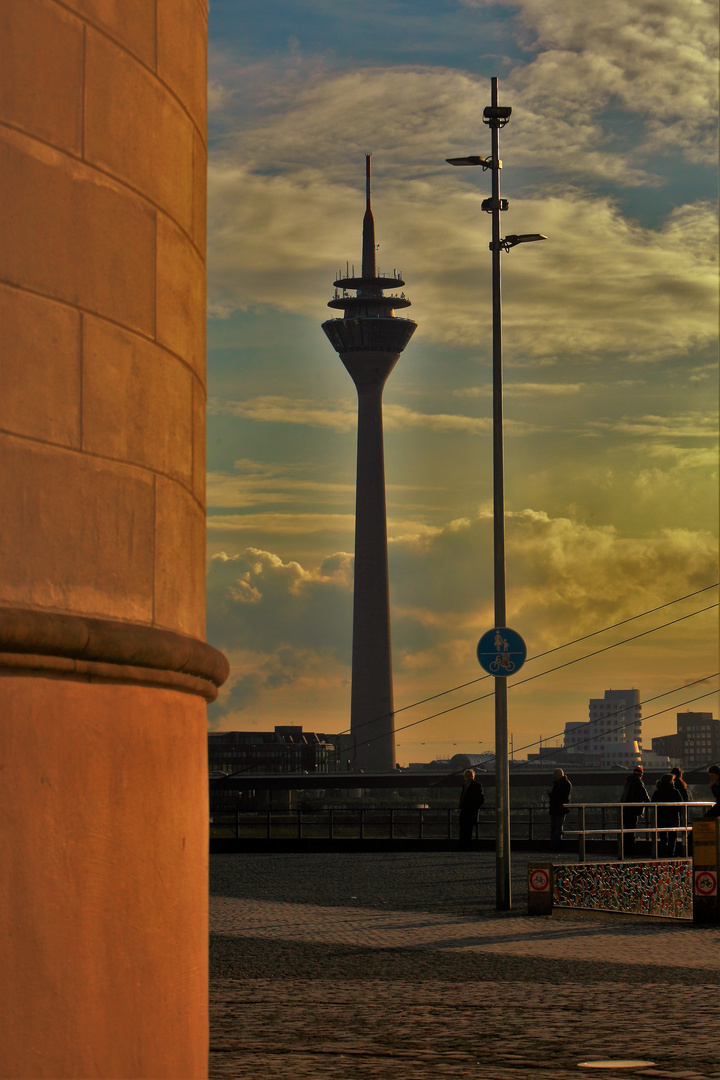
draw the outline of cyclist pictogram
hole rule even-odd
[[[550,884],[550,879],[549,874],[546,870],[538,868],[532,871],[529,876],[529,884],[531,889],[535,891],[545,891],[549,890]]]
[[[502,672],[508,674],[515,670],[515,664],[510,658],[509,652],[501,655],[493,659],[489,665],[489,670],[494,673]]]
[[[699,896],[707,897],[717,895],[717,874],[709,870],[695,871],[695,893]]]

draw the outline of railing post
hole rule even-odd
[[[268,808],[266,815],[266,839],[271,839],[272,832],[271,825],[271,815],[272,811]]]
[[[527,808],[528,812],[528,841],[534,841],[533,828],[533,808],[534,807],[530,806]]]
[[[606,838],[605,832],[606,824],[606,809],[603,805],[601,808],[601,822],[602,833],[601,835],[603,843]]]
[[[625,843],[624,822],[622,805],[620,805],[618,809],[619,813],[619,830],[620,828],[619,837],[619,860],[624,862],[625,854]]]
[[[659,857],[659,851],[658,840],[659,842],[658,832],[657,815],[658,807],[658,803],[650,803],[651,811],[652,811],[654,832],[653,833],[653,857],[656,862]]]
[[[330,808],[329,815],[329,839],[334,840],[334,810]]]
[[[364,841],[365,835],[365,811],[364,807],[360,807],[360,839]]]
[[[395,838],[395,810],[391,808],[390,813],[390,838],[393,839]]]
[[[585,830],[586,825],[585,812],[585,805],[580,805],[578,809],[579,811],[579,826],[578,849],[579,861],[584,863],[586,860],[586,853]]]

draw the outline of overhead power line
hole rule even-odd
[[[466,704],[470,704],[472,702],[466,702],[454,707],[451,709],[440,712],[431,717],[427,717],[421,720],[405,725],[397,730],[401,731],[425,722],[430,719],[433,719],[445,714],[445,712],[449,712],[462,707]],[[692,683],[688,684],[685,684],[663,694],[659,695],[655,698],[648,699],[648,701],[657,700],[657,697],[662,697],[681,689],[688,685],[695,685]],[[487,694],[477,698],[473,701],[479,701],[493,697],[493,691]],[[703,682],[710,678],[714,677],[717,673],[713,673],[713,675],[706,676],[696,681],[697,682]],[[555,738],[564,733],[565,732],[560,732],[548,737],[548,739]],[[706,694],[700,696],[706,697],[716,692],[716,690],[711,690]],[[537,745],[538,739],[537,741],[527,745],[532,746]],[[668,711],[678,706],[672,706],[668,709],[663,711]],[[521,747],[516,749],[519,750],[525,749],[528,747]],[[686,704],[686,702],[683,702],[679,705]],[[642,719],[650,719],[648,717]]]
[[[671,705],[664,709],[659,710],[648,716],[641,719],[648,720],[665,713],[676,709],[679,707],[689,704],[707,697],[717,692],[717,688],[691,699]],[[527,744],[524,746],[516,749],[516,752],[536,746],[539,744],[540,740],[536,740],[535,742]],[[661,695],[658,697],[667,696],[667,694],[676,692],[679,689],[683,689],[680,687]],[[558,748],[559,753],[566,753],[565,748]],[[458,769],[452,774],[458,774],[464,770]],[[701,679],[696,682],[702,682],[706,679]],[[559,737],[556,735],[554,736],[549,736],[548,738]],[[656,698],[649,699],[647,701],[656,700]],[[684,685],[695,685],[693,683]],[[618,729],[610,729],[613,730],[620,730]]]
[[[687,699],[657,711],[642,719],[647,720],[703,699],[717,692],[716,688],[691,699]],[[693,683],[687,683],[658,695],[648,699],[643,702],[637,703],[641,706],[669,695],[690,686],[706,681],[710,678],[716,677],[720,672],[717,672],[694,681]],[[254,766],[248,766],[247,768],[235,771],[228,776],[231,777],[242,775],[251,772]],[[517,748],[516,752],[531,748],[539,744],[540,740],[536,740],[533,742]],[[423,720],[413,722],[397,730],[405,730],[424,722],[432,716]],[[548,739],[559,737],[565,732],[559,732],[554,735],[548,736]],[[482,700],[493,696],[491,693],[474,700]],[[609,733],[614,730],[619,730],[624,724],[615,729],[610,729]],[[564,752],[564,748],[558,748],[559,752]],[[334,774],[327,774],[329,778]],[[368,743],[373,741],[371,738]]]
[[[431,716],[427,717],[421,719],[402,726],[396,730],[396,734],[401,731],[406,730],[412,727],[417,726],[430,720],[446,714],[450,712],[458,710],[466,705],[488,699],[493,697],[493,690],[487,694],[479,696],[471,701],[461,703],[446,710],[443,710]],[[644,702],[639,703],[640,706],[681,690],[688,686],[690,686],[707,681],[708,679],[716,677],[720,672],[716,672],[689,683],[685,683],[680,686],[648,699]],[[683,705],[690,703],[690,701],[678,703],[650,716],[641,719],[649,719],[664,712],[671,711]],[[717,692],[716,688],[696,698],[690,700],[694,701],[709,696]],[[517,748],[517,752],[539,744],[540,739],[525,746]],[[556,738],[565,733],[563,731],[547,737],[549,739]],[[372,738],[367,740],[368,744],[375,740]],[[532,676],[533,679],[540,676]],[[551,672],[541,673],[546,674]],[[336,757],[339,752],[338,750]]]
[[[645,701],[638,703],[638,707],[645,705],[683,689],[705,682],[720,675],[720,672],[716,672],[704,677],[682,685],[682,686],[647,699]],[[687,701],[676,704],[660,711],[641,718],[643,722],[663,713],[678,708],[678,705],[683,705],[691,702]],[[614,732],[620,731],[633,723],[630,721],[609,729],[603,734],[610,734]],[[517,748],[515,752],[519,752],[537,745],[545,739],[541,739]],[[602,719],[606,719],[620,714],[627,711],[626,709],[619,709],[607,714]],[[716,689],[711,690],[697,698],[691,699],[693,701],[698,700],[702,697],[706,697],[716,692]],[[593,735],[589,735],[586,739],[580,739],[578,745],[581,743],[591,741],[597,737]],[[559,737],[564,734],[564,730],[547,737],[548,740]],[[566,752],[566,748],[557,748],[562,752]]]
[[[509,683],[509,688],[521,685],[610,650],[666,628],[670,626],[717,607],[717,604],[713,604],[622,640],[600,649],[521,680],[517,680]],[[700,589],[645,611],[572,640],[529,658],[526,663],[531,662],[641,618],[718,587],[719,581]],[[469,686],[473,685],[492,677],[485,675],[402,707],[389,714],[363,722],[361,726],[371,723],[388,715],[395,715]],[[493,697],[494,691],[473,698],[397,728],[395,734],[483,700]],[[349,728],[337,733],[339,735],[350,734],[352,730]],[[238,775],[251,769],[239,770],[232,775]],[[375,737],[364,741],[368,744],[375,741]],[[336,760],[341,753],[338,749],[335,753]],[[553,738],[559,736],[547,736]],[[527,746],[537,745],[533,743]],[[647,701],[656,700],[652,698]]]
[[[720,582],[716,582],[710,585],[678,598],[607,626],[527,658],[526,664],[601,634],[688,599],[718,587]],[[395,715],[472,685],[493,677],[489,675],[484,675],[429,696],[395,710],[393,714],[388,714],[373,719],[383,719],[390,715]]]
[[[508,685],[508,690],[517,687],[613,649],[686,620],[694,616],[717,607],[717,603],[706,607],[677,618],[659,626],[654,627],[602,648],[523,679],[515,680]],[[493,696],[494,690],[486,694],[478,696],[396,729],[396,733],[403,730],[423,723]],[[337,734],[351,734],[351,729],[346,729]],[[488,675],[479,680],[473,680],[474,683],[492,677]],[[374,721],[364,721],[361,727]],[[368,744],[375,739],[362,740]],[[592,634],[587,637],[596,636]],[[558,650],[549,650],[553,652]]]

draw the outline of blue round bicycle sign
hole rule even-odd
[[[498,677],[507,677],[519,671],[525,662],[527,654],[527,647],[522,637],[515,631],[509,628],[495,628],[486,632],[481,638],[477,647],[477,657],[482,668],[488,673]]]

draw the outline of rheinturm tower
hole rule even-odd
[[[351,713],[351,732],[354,742],[353,767],[367,772],[390,771],[395,768],[395,758],[384,459],[382,411],[382,394],[385,383],[416,328],[416,322],[395,316],[395,310],[408,307],[411,302],[396,292],[406,284],[399,275],[382,276],[377,273],[374,221],[371,206],[371,180],[370,155],[366,155],[366,207],[363,223],[362,264],[360,277],[348,276],[334,281],[335,295],[328,306],[343,311],[342,317],[327,320],[322,327],[352,378],[358,393],[358,424]]]

